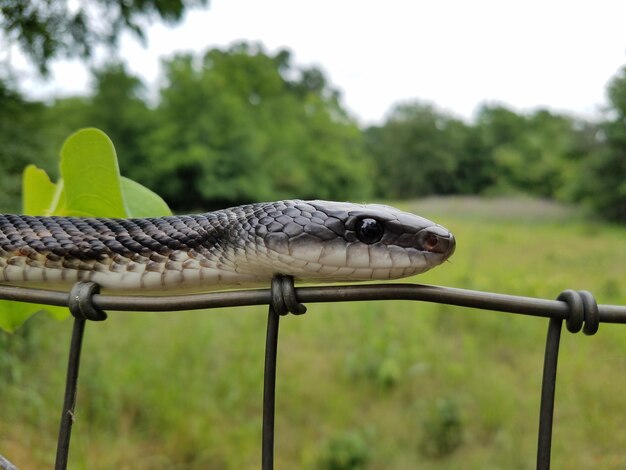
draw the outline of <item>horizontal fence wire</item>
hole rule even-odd
[[[567,303],[563,301],[429,285],[415,284],[391,284],[339,285],[317,287],[299,287],[295,289],[298,301],[302,303],[396,300],[423,301],[479,309],[567,320],[570,309]],[[93,306],[100,310],[112,311],[161,312],[219,308],[239,306],[267,305],[271,303],[271,289],[253,289],[196,294],[157,296],[131,296],[94,294],[92,298]],[[28,302],[59,306],[69,306],[70,293],[14,286],[0,285],[0,299]],[[598,308],[599,320],[603,323],[626,323],[626,306],[608,305],[599,304]]]
[[[539,422],[537,470],[549,470],[558,354],[562,321],[566,321],[567,329],[574,334],[580,330],[589,335],[595,334],[600,323],[626,323],[626,306],[598,305],[590,292],[565,290],[555,300],[550,300],[438,286],[414,284],[368,284],[294,288],[293,278],[286,276],[275,276],[270,289],[245,290],[196,294],[161,296],[117,296],[100,294],[98,286],[93,283],[78,282],[69,293],[14,286],[0,285],[0,299],[28,302],[68,307],[74,317],[74,329],[71,340],[66,389],[59,433],[55,470],[67,470],[71,431],[74,414],[82,338],[86,320],[103,321],[108,317],[104,311],[180,311],[240,306],[269,305],[264,381],[262,443],[262,470],[273,470],[276,363],[278,339],[279,317],[287,313],[302,314],[306,312],[305,303],[360,301],[401,300],[424,301],[479,309],[550,318],[545,351]],[[0,469],[15,470],[13,465],[0,455]]]

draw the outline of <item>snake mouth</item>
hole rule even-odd
[[[456,242],[454,236],[441,226],[433,225],[419,231],[417,235],[419,249],[429,252],[442,254],[444,261],[451,257],[455,250],[456,246]]]

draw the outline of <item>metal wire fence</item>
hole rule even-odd
[[[175,311],[240,306],[269,305],[266,342],[262,425],[262,470],[273,469],[274,455],[274,430],[276,369],[280,316],[290,313],[298,315],[307,312],[304,303],[395,300],[421,301],[549,318],[545,352],[539,419],[536,469],[545,470],[550,468],[552,429],[558,355],[562,325],[565,320],[567,330],[573,333],[581,331],[588,335],[596,334],[601,323],[626,323],[626,306],[598,305],[592,294],[586,291],[565,290],[554,300],[509,295],[437,286],[412,284],[395,284],[353,285],[294,288],[293,279],[287,276],[278,276],[273,279],[270,289],[235,291],[188,295],[151,297],[141,296],[115,296],[101,295],[96,283],[78,282],[69,293],[10,286],[0,286],[0,299],[29,302],[68,307],[74,317],[73,332],[70,341],[66,386],[59,430],[55,470],[65,470],[68,465],[71,432],[73,423],[83,334],[87,321],[104,321],[107,317],[105,311]],[[0,470],[16,470],[15,466],[0,455]]]

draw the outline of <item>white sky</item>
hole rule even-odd
[[[209,47],[226,46],[237,40],[260,41],[271,53],[282,47],[292,50],[296,64],[321,66],[334,86],[342,91],[344,105],[363,123],[379,123],[395,102],[410,99],[423,99],[463,117],[470,118],[480,103],[498,101],[522,110],[544,106],[589,117],[596,116],[603,105],[606,83],[626,61],[626,2],[619,0],[578,1],[574,0],[531,1],[403,0],[212,0],[208,10],[192,10],[182,24],[174,29],[157,23],[149,28],[147,49],[129,37],[123,38],[120,51],[134,73],[138,73],[150,87],[156,86],[160,68],[160,58],[178,51],[203,51]],[[53,82],[48,84],[33,80],[24,81],[24,87],[34,97],[48,96],[52,92],[65,95],[87,92],[90,80],[86,68],[81,63],[64,61],[53,64]]]

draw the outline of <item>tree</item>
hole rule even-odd
[[[17,92],[12,90],[0,80],[0,187],[2,191],[0,195],[0,212],[6,212],[19,211],[21,206],[21,172],[26,165],[34,161],[47,170],[54,169],[54,159],[45,152],[46,142],[44,137],[40,130],[45,124],[44,107],[42,103],[28,101]]]
[[[458,193],[463,184],[454,177],[460,173],[459,166],[460,156],[464,154],[469,129],[464,123],[437,110],[432,105],[415,102],[396,106],[385,124],[380,127],[374,127],[367,130],[368,148],[375,161],[378,177],[378,194],[384,197],[403,198],[436,194],[449,194]]]
[[[115,142],[123,174],[141,182],[165,197],[172,207],[180,211],[202,210],[245,202],[292,197],[363,200],[370,194],[373,180],[360,129],[340,105],[339,93],[329,85],[322,72],[314,68],[295,67],[287,50],[269,56],[259,46],[240,44],[227,49],[212,49],[202,56],[180,55],[165,63],[165,78],[156,104],[148,106],[142,82],[117,62],[93,71],[94,90],[91,96],[58,99],[49,105],[25,102],[17,93],[0,95],[0,114],[7,125],[4,134],[0,128],[0,146],[3,152],[13,151],[17,157],[8,158],[3,175],[9,182],[4,186],[14,195],[5,209],[19,210],[19,174],[27,163],[36,163],[55,175],[55,170],[44,162],[54,162],[65,137],[79,128],[93,126],[104,130]]]
[[[518,192],[544,197],[563,197],[570,190],[565,188],[571,185],[572,170],[577,164],[583,144],[579,129],[583,129],[578,122],[572,118],[541,109],[529,114],[519,114],[503,106],[483,106],[479,112],[476,125],[482,140],[483,150],[492,162],[492,191],[497,193]]]
[[[58,56],[87,58],[91,56],[96,46],[103,44],[115,46],[122,32],[128,29],[141,39],[145,39],[144,31],[147,20],[158,18],[170,23],[178,23],[189,8],[208,5],[208,0],[93,0],[77,2],[70,2],[66,0],[0,0],[0,28],[6,42],[18,45],[21,49],[38,67],[41,72],[46,74],[50,60]]]
[[[146,157],[143,153],[142,142],[148,133],[153,132],[154,122],[154,114],[147,104],[145,93],[146,89],[140,78],[129,73],[123,63],[114,62],[92,71],[94,95],[88,100],[89,105],[85,111],[84,121],[81,127],[87,126],[99,128],[107,134],[115,144],[119,157],[121,171],[132,178],[134,167],[146,164]]]
[[[623,67],[610,82],[607,89],[609,105],[608,112],[608,118],[600,128],[601,141],[603,145],[596,149],[583,163],[580,174],[581,198],[591,206],[599,216],[624,224],[626,220],[626,67]]]
[[[367,195],[370,187],[367,164],[359,129],[339,105],[337,92],[329,88],[322,73],[314,69],[299,69],[293,66],[288,51],[281,51],[274,55],[268,55],[258,46],[239,44],[227,49],[212,49],[201,58],[183,54],[166,63],[166,85],[161,89],[159,104],[155,110],[156,124],[144,143],[144,152],[150,160],[133,176],[161,192],[174,208],[206,208],[248,201],[286,197],[361,198]]]

